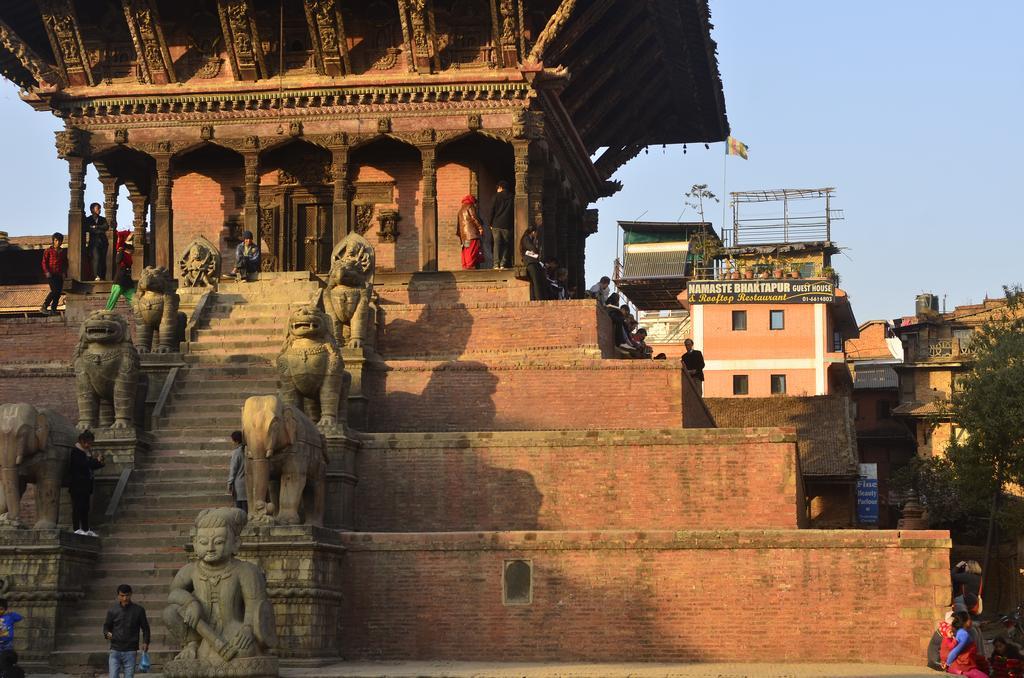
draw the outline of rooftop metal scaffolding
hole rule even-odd
[[[804,242],[831,242],[831,222],[843,220],[843,211],[832,208],[831,202],[835,187],[808,189],[782,189],[730,192],[733,217],[732,229],[724,233],[726,247],[733,247]],[[764,209],[756,209],[752,204],[764,204]]]

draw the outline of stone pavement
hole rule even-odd
[[[282,669],[281,678],[491,678],[753,678],[936,678],[941,674],[923,667],[870,664],[761,664],[717,663],[695,664],[655,663],[592,663],[500,663],[433,661],[412,661],[408,662],[344,662],[324,667]],[[67,674],[32,674],[38,678],[73,678]],[[152,678],[162,678],[158,674],[143,674]]]
[[[283,669],[281,675],[287,678],[309,677],[326,678],[368,678],[372,677],[409,678],[423,677],[468,678],[494,677],[503,678],[588,678],[611,677],[662,678],[812,678],[850,677],[867,678],[881,677],[920,678],[935,678],[941,674],[921,666],[900,666],[869,664],[748,664],[726,663],[690,664],[660,663],[619,663],[615,664],[595,663],[489,663],[485,662],[413,661],[407,662],[347,662],[319,668]]]

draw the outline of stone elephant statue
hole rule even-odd
[[[277,395],[250,396],[242,407],[242,429],[246,447],[246,477],[249,520],[258,524],[299,524],[303,519],[307,524],[322,526],[325,508],[327,455],[326,440],[316,426],[300,409],[287,403]],[[279,481],[278,502],[267,502],[271,479]]]
[[[34,529],[48,529],[57,527],[62,481],[67,469],[71,451],[77,440],[77,431],[74,425],[62,416],[50,410],[37,408],[27,403],[0,404],[0,472],[2,479],[0,486],[0,522],[20,527],[20,503],[26,483],[35,484],[36,519]]]

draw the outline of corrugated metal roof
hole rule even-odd
[[[687,251],[677,250],[675,251],[634,252],[628,251],[624,253],[621,277],[633,279],[640,278],[667,277],[676,277],[681,278],[685,276],[687,255]]]
[[[894,368],[888,365],[856,365],[854,369],[854,389],[894,389],[899,387],[899,378],[897,373]]]

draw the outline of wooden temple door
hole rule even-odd
[[[330,254],[333,247],[332,214],[333,204],[307,201],[296,201],[293,205],[293,255],[291,263],[291,270],[307,270],[319,274],[327,274],[330,268]]]

